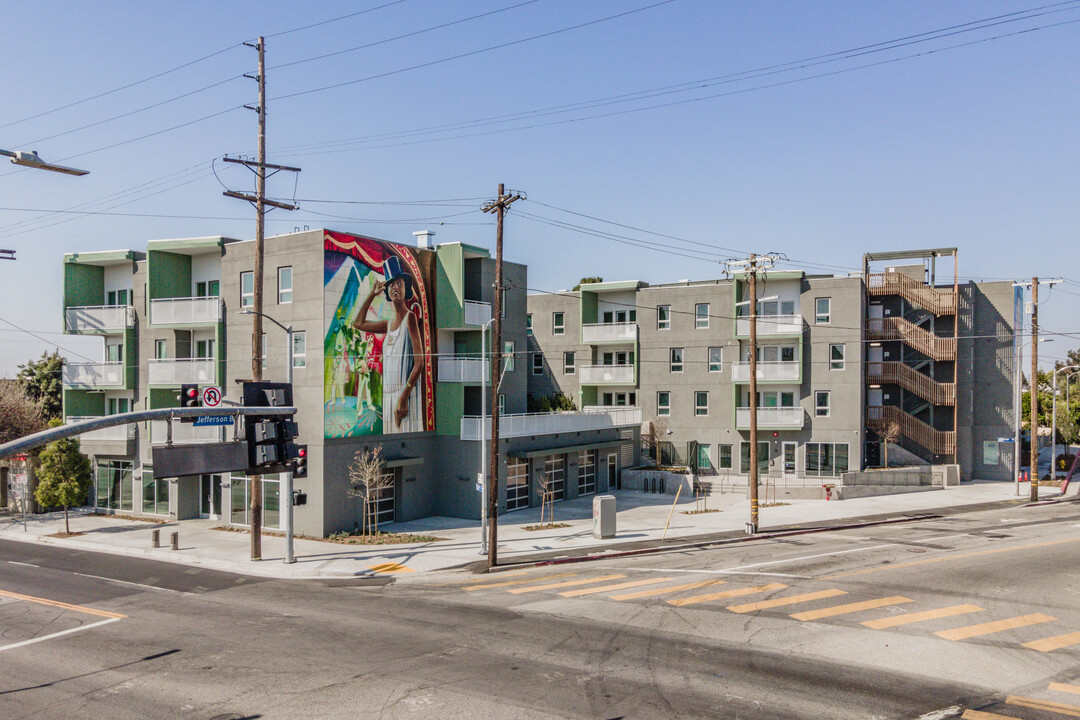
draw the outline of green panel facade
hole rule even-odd
[[[63,394],[63,411],[64,417],[95,417],[105,415],[105,397],[104,393],[85,390],[71,389],[64,389]]]
[[[151,250],[147,252],[148,260],[148,287],[150,299],[178,298],[191,296],[191,256],[155,250]]]
[[[464,413],[464,385],[457,383],[436,383],[436,432],[441,435],[454,436],[460,436],[460,421]]]
[[[64,264],[64,307],[91,306],[101,306],[105,302],[104,279],[104,267],[92,265],[84,265],[69,261]]]
[[[594,324],[598,322],[598,296],[596,293],[583,290],[580,293],[581,325]]]
[[[436,321],[439,328],[459,328],[464,326],[464,248],[457,243],[437,246],[436,299]]]

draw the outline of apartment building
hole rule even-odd
[[[284,381],[291,360],[300,443],[309,445],[308,478],[295,484],[308,495],[308,504],[295,509],[295,532],[320,536],[362,525],[362,503],[349,495],[348,468],[358,450],[380,447],[391,485],[383,491],[374,511],[381,524],[435,515],[478,519],[481,507],[477,479],[490,430],[481,396],[490,389],[490,363],[481,353],[481,333],[490,326],[495,264],[486,249],[457,242],[434,245],[432,232],[420,231],[411,245],[321,229],[272,237],[265,240],[263,312],[294,332],[291,349],[281,328],[265,322],[262,340],[263,378]],[[65,332],[101,336],[102,361],[66,364],[63,373],[64,413],[69,420],[179,405],[178,390],[182,383],[220,386],[226,403],[240,403],[240,384],[252,376],[251,317],[242,314],[254,304],[254,241],[221,237],[151,240],[143,251],[77,253],[63,257]],[[640,410],[623,408],[582,413],[526,413],[526,266],[505,262],[502,329],[505,358],[496,393],[501,411],[499,481],[500,512],[538,504],[537,487],[548,487],[560,499],[614,486],[619,470],[638,461]],[[82,448],[95,465],[94,504],[102,510],[182,519],[208,517],[239,527],[248,524],[249,484],[242,473],[154,479],[151,448],[168,442],[165,420],[93,431],[82,436]],[[171,433],[175,444],[228,442],[244,435],[238,428],[175,423]],[[279,477],[263,476],[264,524],[272,529],[282,522]]]
[[[818,485],[845,472],[882,465],[881,433],[895,421],[902,433],[890,451],[890,464],[959,462],[964,477],[1011,479],[1011,451],[998,441],[1012,434],[1013,357],[1012,289],[1009,283],[959,283],[950,275],[948,289],[936,289],[933,274],[918,258],[936,265],[938,255],[904,254],[868,256],[868,263],[903,260],[908,264],[881,269],[889,276],[903,275],[906,297],[878,275],[826,276],[794,271],[770,271],[757,282],[757,398],[759,472],[788,485]],[[745,275],[729,279],[650,285],[642,281],[583,283],[577,291],[529,295],[530,351],[529,393],[535,399],[563,393],[585,410],[638,407],[672,462],[689,465],[698,474],[744,477],[749,473],[750,323]],[[940,306],[936,315],[912,304],[914,295],[956,296],[955,311]],[[953,349],[936,359],[923,353],[927,343]],[[863,278],[873,278],[870,292]]]

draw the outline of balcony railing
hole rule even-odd
[[[758,381],[799,382],[800,376],[801,363],[794,361],[766,361],[757,363],[756,374]],[[750,362],[739,362],[733,364],[733,382],[750,382]]]
[[[470,326],[482,326],[492,319],[492,309],[490,303],[477,301],[464,300],[464,324]]]
[[[175,419],[172,424],[172,441],[179,444],[188,443],[214,443],[223,442],[224,432],[224,426],[196,426],[190,423],[183,423]],[[152,420],[150,424],[150,445],[164,445],[167,441],[167,420]]]
[[[451,356],[449,357],[440,357],[438,363],[438,380],[443,382],[480,383],[490,378],[489,363],[487,359]]]
[[[220,297],[188,297],[184,298],[171,298],[150,300],[150,325],[196,325],[220,322],[222,318],[222,311],[223,305]]]
[[[70,333],[100,333],[112,330],[123,330],[134,326],[134,308],[130,306],[74,306],[65,309],[65,323],[66,331]]]
[[[758,315],[757,320],[757,333],[758,337],[766,336],[793,335],[801,334],[803,327],[801,315]],[[736,322],[736,335],[740,337],[748,337],[750,333],[750,317],[739,317]]]
[[[584,412],[539,413],[500,415],[499,433],[502,438],[596,430],[642,424],[642,414],[640,408],[635,407],[615,408],[595,406]],[[481,440],[481,417],[468,416],[462,418],[460,427],[462,440]],[[490,439],[490,418],[483,422],[483,438]]]
[[[123,387],[125,378],[124,363],[120,362],[109,362],[107,363],[65,363],[62,372],[62,379],[64,386],[93,388],[106,387]]]
[[[780,429],[803,429],[805,421],[805,413],[802,407],[758,407],[757,412],[757,424],[759,428]],[[736,411],[736,427],[741,430],[750,428],[750,407],[738,407]]]
[[[187,383],[212,384],[216,381],[216,369],[217,361],[213,359],[156,359],[148,361],[148,385],[171,386]]]
[[[606,384],[629,385],[635,383],[635,365],[584,365],[579,367],[579,383],[584,384]]]
[[[129,423],[130,424],[109,427],[82,433],[77,438],[83,442],[103,441],[116,442],[123,442],[134,439],[135,435],[135,424]],[[70,416],[66,418],[67,424],[88,420],[99,419],[95,416]]]
[[[608,323],[586,324],[582,325],[582,342],[586,344],[605,343],[633,343],[637,338],[637,322],[627,323]]]

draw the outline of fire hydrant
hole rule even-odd
[[[834,484],[823,484],[822,486],[826,492],[826,501],[831,500],[832,489],[836,488]]]

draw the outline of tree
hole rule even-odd
[[[582,277],[578,283],[574,286],[573,291],[579,291],[582,284],[600,283],[604,281],[602,277]]]
[[[883,467],[887,469],[889,467],[888,460],[888,446],[890,442],[894,443],[898,442],[901,436],[901,431],[899,423],[894,420],[889,420],[879,434],[883,444],[884,454],[884,460]]]
[[[15,380],[0,380],[0,444],[46,429],[46,419],[41,402],[31,399],[24,390]]]
[[[47,419],[61,418],[63,409],[62,390],[62,369],[65,358],[54,352],[53,354],[43,353],[39,361],[28,361],[25,365],[20,365],[17,380],[19,384],[30,398],[40,402]]]
[[[37,471],[38,484],[34,492],[37,502],[46,507],[62,506],[64,510],[65,532],[70,535],[68,508],[85,503],[92,480],[91,464],[88,458],[80,452],[79,440],[72,438],[65,438],[48,444],[40,456],[40,465]],[[58,425],[60,421],[53,421],[50,425]]]
[[[366,538],[371,533],[378,534],[378,518],[375,507],[383,489],[392,486],[393,475],[385,471],[381,445],[373,449],[365,448],[355,453],[353,462],[349,468],[349,475],[352,486],[347,492],[349,496],[362,498],[363,502],[363,533]]]

